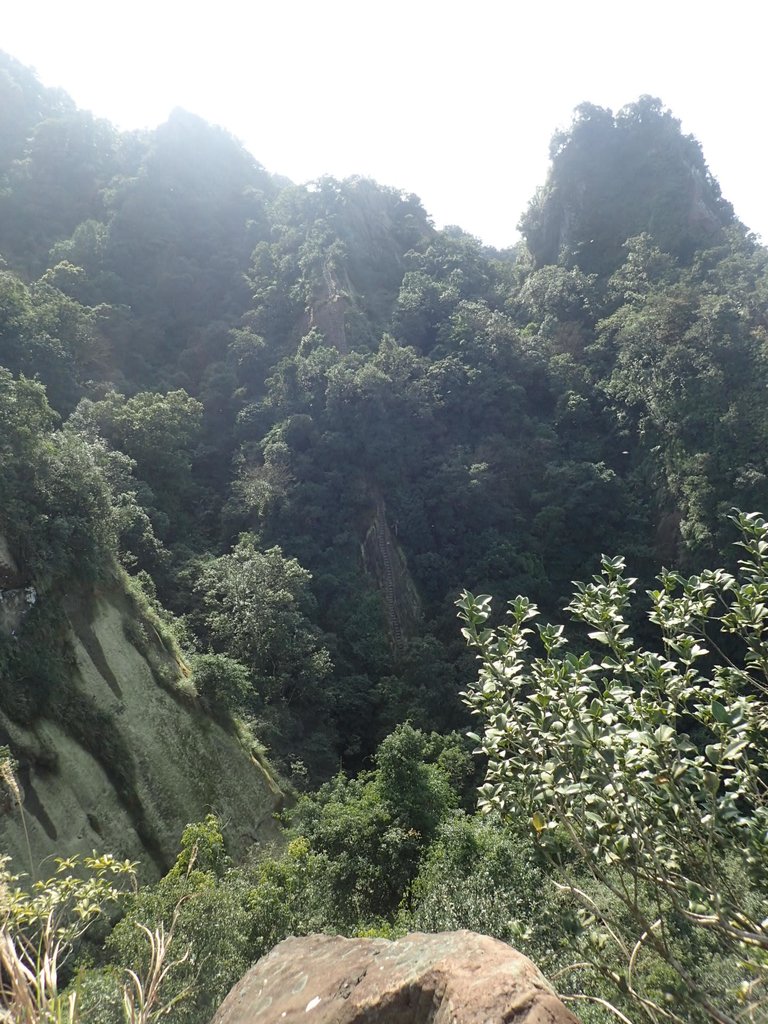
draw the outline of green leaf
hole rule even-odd
[[[658,742],[665,744],[674,739],[676,734],[674,729],[667,725],[661,725],[655,730],[654,735]]]
[[[608,634],[603,631],[593,631],[588,634],[589,638],[595,640],[600,643],[607,644],[611,641]]]
[[[711,707],[712,715],[716,721],[722,724],[730,724],[731,720],[724,706],[718,700],[713,700]]]

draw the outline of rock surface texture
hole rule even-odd
[[[229,993],[211,1024],[350,1024],[578,1024],[577,1019],[562,1004],[532,962],[502,942],[467,931],[434,934],[412,934],[395,942],[382,939],[349,939],[319,935],[286,939],[257,963]]]
[[[8,744],[19,765],[18,776],[23,796],[23,809],[7,800],[0,807],[0,850],[11,855],[18,871],[45,862],[47,858],[106,850],[139,862],[142,881],[153,880],[173,864],[184,825],[214,812],[223,820],[230,851],[241,857],[254,843],[271,841],[276,833],[273,817],[283,797],[266,764],[233,731],[203,712],[199,702],[183,693],[182,667],[149,622],[142,620],[135,605],[118,581],[95,595],[74,588],[65,603],[67,628],[64,638],[70,655],[70,697],[84,723],[94,716],[93,724],[77,730],[70,721],[43,706],[35,721],[21,724],[0,708],[0,744]],[[12,572],[0,546],[0,582]],[[7,590],[0,606],[0,632],[7,621]],[[16,643],[27,643],[22,625]]]

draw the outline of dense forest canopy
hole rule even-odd
[[[520,221],[524,241],[508,251],[491,250],[455,226],[437,231],[417,197],[359,177],[297,185],[272,176],[227,133],[180,109],[155,131],[122,133],[88,115],[7,55],[0,55],[0,530],[40,597],[17,636],[0,637],[0,706],[11,718],[34,722],[55,696],[65,654],[43,658],[33,639],[57,637],[53,607],[75,578],[90,584],[122,564],[173,630],[193,667],[200,699],[215,713],[240,716],[268,746],[276,765],[299,788],[326,783],[317,798],[303,797],[294,814],[289,859],[264,863],[250,926],[241,922],[246,881],[218,867],[201,869],[245,930],[236,965],[280,936],[267,888],[294,885],[292,928],[333,927],[348,931],[407,911],[418,928],[444,923],[438,879],[464,880],[473,857],[487,865],[487,886],[456,920],[493,919],[492,891],[506,891],[513,876],[530,895],[540,872],[526,848],[468,815],[472,779],[466,745],[453,733],[468,724],[459,694],[475,671],[455,623],[454,603],[462,588],[495,594],[498,605],[527,592],[552,616],[568,597],[572,580],[591,576],[602,552],[624,552],[642,586],[666,563],[691,571],[734,557],[726,514],[731,508],[768,509],[768,253],[734,217],[696,142],[657,98],[644,97],[615,113],[584,103],[552,143],[549,175]],[[114,948],[129,963],[131,940],[118,930]],[[178,871],[161,893],[168,906],[181,883]],[[328,918],[329,894],[353,916]],[[195,900],[212,899],[199,877]],[[542,924],[532,949],[550,942]]]
[[[463,669],[450,603],[463,584],[505,596],[533,591],[552,608],[604,549],[630,552],[638,569],[649,573],[660,559],[690,564],[723,552],[722,515],[730,506],[764,505],[765,252],[734,219],[694,141],[658,100],[645,97],[615,114],[584,103],[570,128],[552,140],[550,176],[521,221],[526,245],[500,254],[454,228],[435,231],[417,198],[362,179],[322,179],[302,188],[272,178],[227,134],[180,110],[154,132],[121,134],[74,108],[63,94],[42,88],[26,68],[3,58],[2,315],[2,361],[11,373],[41,381],[71,443],[97,444],[120,512],[120,558],[153,577],[159,598],[188,624],[191,642],[212,643],[200,596],[207,560],[228,557],[243,532],[263,551],[276,546],[311,575],[312,621],[329,666],[305,724],[291,711],[296,741],[306,756],[309,728],[326,772],[337,759],[364,755],[402,717],[441,728],[458,724],[457,683]]]
[[[362,179],[322,179],[301,188],[271,177],[227,134],[180,110],[154,132],[120,134],[75,108],[64,94],[42,88],[30,72],[5,56],[2,75],[1,362],[13,376],[38,380],[60,421],[55,437],[88,447],[112,491],[122,563],[152,576],[160,600],[184,621],[190,643],[248,662],[244,646],[227,644],[207,626],[203,582],[247,533],[255,553],[276,548],[308,574],[307,620],[328,660],[307,719],[255,685],[253,698],[278,734],[326,773],[342,757],[355,767],[399,719],[446,729],[461,721],[456,694],[465,663],[452,622],[452,600],[463,585],[505,596],[533,591],[553,609],[602,550],[622,550],[648,575],[661,560],[690,565],[726,552],[721,518],[729,506],[764,506],[766,256],[725,203],[696,143],[658,100],[645,97],[616,113],[584,103],[569,130],[553,138],[549,177],[520,223],[527,243],[505,253],[489,250],[456,228],[435,231],[417,198]]]

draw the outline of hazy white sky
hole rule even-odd
[[[481,0],[249,0],[208,2],[83,0],[2,0],[0,47],[36,69],[44,84],[64,87],[79,104],[125,128],[155,126],[177,105],[230,129],[269,170],[302,182],[328,172],[338,177],[359,173],[418,194],[438,224],[456,223],[496,247],[512,243],[518,218],[546,172],[548,141],[555,128],[568,125],[573,107],[585,100],[615,109],[645,93],[659,96],[702,144],[709,165],[743,222],[768,240],[768,190],[765,185],[765,49],[768,38],[768,4],[763,0]]]

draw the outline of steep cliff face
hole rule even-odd
[[[344,268],[342,268],[345,280],[341,282],[330,258],[326,256],[322,265],[322,274],[315,287],[315,294],[309,308],[309,330],[315,328],[323,334],[326,344],[334,346],[343,356],[349,352],[346,325],[346,318],[352,307],[351,299],[352,287]]]
[[[414,631],[421,618],[421,602],[409,572],[405,556],[388,522],[384,501],[379,497],[373,519],[362,546],[362,553],[365,569],[375,581],[382,595],[392,646],[397,653],[402,647],[404,642]]]
[[[0,710],[0,743],[8,744],[19,765],[22,807],[8,793],[0,808],[0,848],[12,854],[16,868],[33,872],[46,857],[102,850],[139,860],[143,878],[155,877],[173,863],[183,826],[212,812],[220,816],[234,856],[274,835],[272,816],[283,797],[266,764],[231,725],[212,719],[198,703],[183,664],[118,578],[95,593],[75,590],[63,600],[65,644],[70,653],[66,692],[32,721],[20,723],[12,709]],[[15,642],[29,642],[22,627]]]

